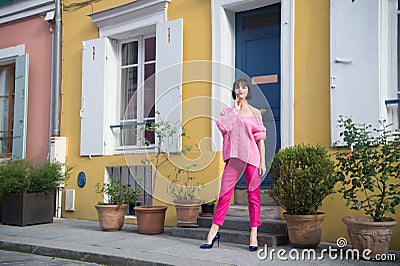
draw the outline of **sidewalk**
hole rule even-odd
[[[67,219],[55,219],[55,223],[22,227],[14,226],[0,225],[0,249],[24,252],[102,264],[119,265],[242,265],[362,265],[400,265],[400,251],[389,251],[396,254],[396,261],[386,262],[379,262],[331,259],[326,254],[322,260],[304,260],[296,261],[289,258],[290,246],[274,247],[277,249],[286,249],[287,261],[278,260],[276,251],[272,262],[269,257],[264,260],[259,259],[256,252],[252,253],[247,250],[247,246],[235,244],[225,243],[221,234],[220,248],[216,247],[209,250],[202,250],[198,248],[202,241],[191,239],[172,237],[170,235],[171,228],[165,227],[165,234],[153,235],[145,235],[137,234],[135,225],[125,224],[122,231],[112,232],[100,231],[97,221],[91,221]],[[326,248],[330,245],[335,249],[337,244],[321,243],[317,250],[317,257],[322,248]],[[273,247],[268,247],[269,253]]]

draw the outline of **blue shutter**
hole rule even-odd
[[[27,120],[28,88],[28,78],[29,56],[28,54],[25,54],[16,58],[15,77],[15,88],[13,126],[13,135],[12,158],[14,160],[18,160],[26,158],[26,138]]]

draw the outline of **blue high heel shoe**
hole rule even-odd
[[[254,252],[258,250],[258,246],[249,246],[249,250],[250,252]]]
[[[217,233],[214,237],[211,243],[212,244],[203,244],[199,247],[202,249],[211,249],[213,246],[216,240],[218,240],[218,246],[219,248],[220,235],[218,231]]]

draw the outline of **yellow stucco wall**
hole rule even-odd
[[[61,135],[68,137],[67,164],[74,167],[72,175],[66,187],[76,189],[76,204],[74,212],[63,212],[63,217],[96,220],[97,214],[93,205],[102,198],[95,193],[95,183],[103,182],[105,166],[126,165],[124,156],[83,157],[79,157],[80,129],[81,69],[82,41],[97,38],[99,30],[87,15],[99,11],[130,2],[126,0],[102,1],[78,8],[71,6],[76,0],[64,0],[63,25],[63,66]],[[304,142],[314,144],[320,143],[329,148],[330,143],[329,52],[329,0],[295,0],[295,94],[294,103],[295,143]],[[202,156],[213,163],[206,168],[195,173],[199,181],[210,185],[204,192],[209,197],[217,194],[219,183],[217,178],[222,170],[221,154],[210,152],[210,142],[203,138],[211,136],[211,125],[210,121],[211,103],[203,98],[211,96],[211,86],[206,82],[192,82],[191,74],[201,72],[201,77],[209,81],[212,68],[184,66],[183,107],[183,117],[184,125],[192,139],[185,140],[184,144],[202,144],[188,155],[193,159]],[[184,18],[184,46],[183,57],[185,62],[196,60],[211,60],[211,26],[210,1],[202,0],[173,0],[168,6],[168,20]],[[340,218],[349,215],[364,215],[350,210],[344,206],[344,202],[337,194],[325,199],[322,210],[328,214],[323,226],[322,240],[333,242],[339,237],[348,237],[346,229]],[[82,189],[77,187],[76,175],[83,170],[87,173],[87,185]],[[394,230],[391,248],[400,250],[400,229],[398,225]],[[173,226],[176,222],[174,207],[169,206],[166,219],[166,226]],[[173,173],[173,167],[166,166],[160,170],[164,173]],[[139,166],[143,155],[137,155],[132,158]],[[195,119],[191,118],[201,110],[201,115]],[[399,221],[400,215],[396,214],[395,218]]]
[[[63,97],[61,128],[61,135],[68,137],[67,164],[74,167],[71,177],[65,188],[75,189],[75,211],[71,212],[63,211],[62,216],[69,218],[97,220],[97,213],[93,205],[101,200],[101,196],[95,193],[95,183],[104,181],[105,166],[124,166],[126,163],[124,155],[95,157],[89,158],[79,156],[80,134],[80,120],[79,113],[81,101],[81,91],[82,41],[98,38],[98,28],[87,15],[93,13],[131,2],[126,0],[112,1],[102,1],[83,6],[77,5],[75,0],[65,0],[63,7],[63,81],[62,85]],[[206,82],[192,82],[194,74],[204,80],[210,80],[211,72],[211,66],[204,68],[200,65],[190,65],[184,66],[183,107],[183,122],[190,139],[184,139],[184,145],[201,144],[188,155],[191,159],[199,159],[211,162],[208,166],[194,173],[198,180],[206,184],[201,198],[211,199],[218,193],[219,183],[215,178],[221,173],[220,155],[210,152],[211,146],[209,141],[200,141],[205,137],[209,137],[211,131],[210,114],[211,110],[210,103],[204,99],[211,96],[211,85]],[[168,20],[183,18],[184,22],[183,44],[184,42],[183,58],[185,62],[196,60],[211,60],[211,27],[210,2],[202,0],[174,0],[168,6]],[[172,226],[176,224],[176,219],[174,207],[169,205],[166,217],[166,226]],[[85,188],[79,188],[77,184],[77,176],[80,171],[84,171],[88,179]],[[165,180],[158,178],[156,192],[165,196]],[[165,177],[169,174],[173,174],[175,169],[170,165],[164,165],[160,170]],[[130,160],[133,164],[140,165],[144,155],[130,156]],[[156,200],[155,205],[164,204]],[[126,222],[136,222],[133,218]],[[192,118],[199,115],[200,109],[200,117]]]
[[[319,143],[330,148],[330,65],[329,61],[330,55],[330,13],[329,0],[295,0],[295,71],[294,112],[295,130],[294,135],[296,144],[301,142],[315,144]],[[345,207],[345,203],[339,194],[334,194],[324,200],[322,209],[327,215],[322,228],[322,241],[335,242],[340,237],[345,237],[349,240],[346,227],[341,220],[344,216],[365,216],[362,212],[352,211]],[[396,225],[391,242],[391,249],[400,249],[400,226]],[[400,212],[392,217],[400,222]]]

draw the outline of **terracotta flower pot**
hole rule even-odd
[[[97,209],[98,215],[99,223],[101,230],[108,231],[114,231],[121,230],[124,224],[125,214],[125,212],[128,206],[127,204],[122,204],[124,205],[95,205],[96,211]]]
[[[378,254],[387,254],[389,249],[390,241],[392,233],[392,228],[397,224],[396,220],[391,219],[387,219],[382,222],[374,222],[372,217],[345,217],[341,220],[346,224],[351,241],[352,247],[359,250],[361,255],[364,249],[369,249],[373,252],[368,257],[374,258]]]
[[[199,209],[201,204],[201,200],[176,200],[172,201],[174,202],[176,210],[177,220],[177,226],[182,227],[198,227],[197,220],[199,213]]]
[[[313,215],[291,215],[283,212],[283,216],[287,223],[289,239],[291,244],[295,247],[302,248],[314,248],[318,246],[321,240],[321,225],[326,215],[325,213],[320,213]]]
[[[159,234],[164,232],[165,213],[168,207],[164,206],[157,206],[149,207],[141,206],[137,206],[134,208],[137,219],[137,232],[141,234]]]

